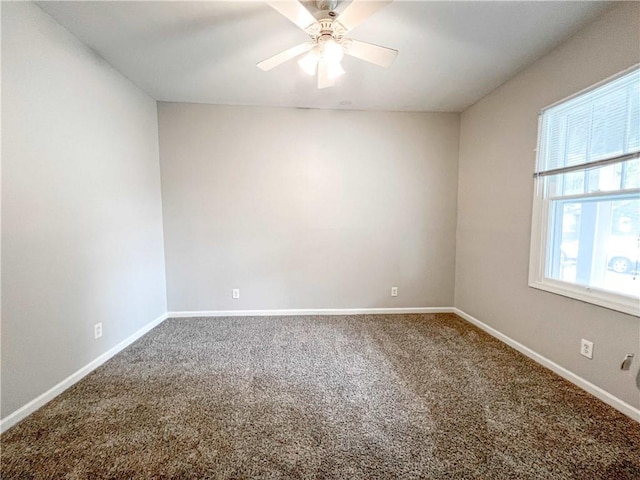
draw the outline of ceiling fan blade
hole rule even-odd
[[[389,67],[398,54],[398,50],[380,46],[365,42],[350,39],[348,42],[345,42],[345,53],[352,56],[371,63],[384,67]]]
[[[256,66],[264,71],[267,71],[289,60],[310,50],[314,47],[314,43],[310,42],[305,42],[307,43],[300,44],[284,51],[261,62]]]
[[[318,80],[317,87],[320,89],[330,87],[334,85],[335,83],[334,79],[330,78],[329,74],[329,70],[326,61],[321,59],[318,63],[318,74],[317,72]]]
[[[351,4],[344,10],[334,22],[339,24],[345,29],[346,33],[360,24],[369,17],[393,1],[391,0],[369,1],[357,0],[353,0]]]
[[[300,28],[306,30],[317,22],[314,16],[297,0],[290,0],[286,1],[266,1],[269,5]]]

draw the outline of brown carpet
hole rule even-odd
[[[407,479],[640,479],[640,425],[452,314],[406,315],[170,319],[1,437],[2,479],[202,478]]]

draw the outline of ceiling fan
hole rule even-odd
[[[336,78],[345,73],[341,63],[344,53],[368,62],[387,68],[398,54],[397,50],[345,37],[347,33],[393,0],[371,1],[353,0],[339,16],[334,11],[339,0],[316,0],[316,5],[325,17],[318,20],[297,0],[288,1],[266,1],[269,5],[303,30],[309,35],[310,41],[295,46],[257,64],[262,70],[267,71],[291,59],[306,53],[298,62],[302,70],[309,75],[317,75],[318,88],[333,87]]]

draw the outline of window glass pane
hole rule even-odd
[[[626,162],[623,166],[623,175],[622,188],[626,189],[635,188],[640,188],[640,159],[636,159],[631,161]]]
[[[551,217],[547,257],[548,262],[546,276],[555,279],[575,283],[576,277],[576,264],[578,256],[581,212],[581,204],[558,201],[553,201],[551,205]]]
[[[635,188],[640,186],[640,176],[638,175],[640,168],[640,161],[634,161],[602,166],[586,170],[582,170],[560,174],[547,176],[547,196],[552,197],[564,196],[600,192],[613,192],[625,188]]]
[[[640,292],[640,195],[630,195],[624,197],[610,198],[588,198],[577,200],[557,200],[550,202],[550,215],[546,276],[553,279],[574,283],[580,285],[638,297]]]
[[[587,192],[599,192],[619,190],[621,185],[622,173],[622,164],[614,164],[588,170],[588,185]]]
[[[585,185],[585,171],[578,171],[576,172],[570,172],[562,175],[563,179],[563,189],[562,194],[567,195],[572,195],[584,193]]]

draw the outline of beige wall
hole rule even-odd
[[[535,154],[537,135],[537,115],[541,108],[606,78],[640,61],[640,3],[630,2],[615,8],[462,114],[460,152],[455,303],[457,307],[634,406],[640,407],[640,395],[634,383],[640,364],[640,322],[638,318],[527,287]],[[595,342],[593,361],[578,355],[581,337]],[[636,353],[636,360],[630,372],[620,372],[619,367],[625,353]]]
[[[2,418],[26,404],[166,311],[156,104],[32,3],[2,3],[2,331],[1,366]],[[103,322],[103,337],[94,341],[93,325]]]
[[[186,311],[256,309],[452,306],[453,296],[459,114],[382,113],[218,106],[159,103],[160,142],[169,311]],[[231,288],[241,288],[241,299],[231,300]],[[390,298],[390,287],[399,286],[399,297]]]
[[[166,258],[169,311],[196,310],[456,306],[638,408],[640,400],[634,381],[640,362],[636,361],[631,372],[619,372],[618,365],[627,351],[640,356],[639,319],[527,287],[534,153],[539,109],[640,61],[640,4],[633,2],[616,8],[461,115],[437,114],[304,110],[173,104],[155,103],[32,4],[2,3],[2,417],[12,412],[166,311],[164,262]],[[158,120],[159,124],[163,191],[165,254],[164,258],[158,160]],[[592,362],[577,354],[581,337],[596,342]],[[93,324],[104,324],[104,338],[93,341]],[[231,300],[231,288],[241,288],[241,299]],[[390,298],[390,286],[400,287],[400,297]]]

